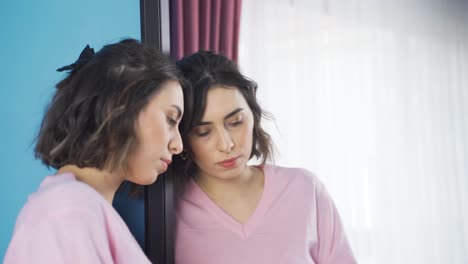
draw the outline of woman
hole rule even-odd
[[[221,55],[201,51],[179,61],[177,65],[192,86],[194,111],[185,113],[187,127],[181,127],[186,148],[174,163],[175,177],[181,181],[179,192],[175,241],[175,253],[176,263],[208,264],[251,263],[259,264],[264,263],[356,263],[347,240],[337,211],[330,196],[320,181],[312,174],[304,169],[288,168],[265,164],[270,157],[272,148],[270,137],[261,127],[263,111],[256,99],[256,84],[242,75],[234,63]],[[261,165],[255,166],[247,164],[254,157],[261,161]]]
[[[180,153],[183,148],[178,125],[184,110],[184,100],[180,77],[175,65],[157,52],[131,39],[103,47],[97,54],[87,45],[76,62],[59,70],[70,70],[69,74],[56,86],[57,90],[47,110],[38,135],[35,155],[46,165],[58,170],[56,175],[46,177],[36,192],[32,194],[19,214],[12,239],[6,254],[5,263],[150,263],[120,217],[110,205],[118,186],[125,180],[144,185],[153,183],[161,173],[166,171],[174,154]]]

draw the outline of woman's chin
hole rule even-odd
[[[136,183],[139,185],[150,185],[154,183],[158,179],[159,175],[159,173],[155,172],[151,175],[148,175],[147,177],[139,179],[138,183],[137,181]]]

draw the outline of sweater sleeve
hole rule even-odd
[[[89,210],[82,209],[82,210],[71,209],[55,213],[50,216],[29,216],[21,225],[17,227],[5,256],[4,263],[8,264],[11,263],[113,263],[111,248],[108,241],[106,227],[103,216]]]
[[[318,240],[318,245],[310,249],[311,254],[316,263],[321,264],[350,264],[357,263],[354,257],[345,233],[340,217],[336,208],[330,195],[322,184],[318,183],[316,186],[316,209],[317,207],[316,217]]]

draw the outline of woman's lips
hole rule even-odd
[[[235,167],[237,159],[240,158],[238,157],[240,156],[229,159],[223,161],[218,163],[218,164],[222,166],[222,167],[229,168]]]
[[[172,162],[172,160],[168,159],[163,159],[161,160],[167,164],[168,167]]]
[[[173,161],[166,159],[161,159],[163,164],[164,165],[163,170],[161,173],[165,172],[168,168],[168,167],[171,163]]]

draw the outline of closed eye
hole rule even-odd
[[[209,129],[208,131],[198,132],[195,134],[199,137],[205,137],[209,135],[211,131]]]
[[[175,118],[167,117],[167,121],[170,126],[173,127],[171,126],[176,126],[178,124],[177,120],[173,119]]]
[[[231,127],[235,127],[240,125],[244,122],[241,120],[237,121],[227,124]]]

